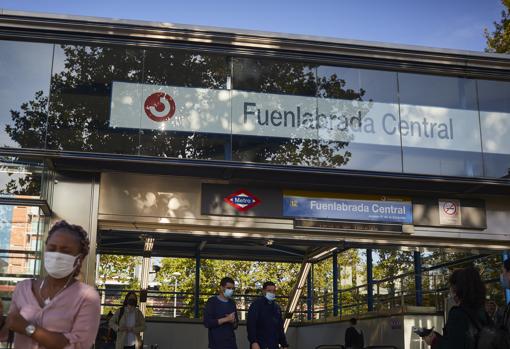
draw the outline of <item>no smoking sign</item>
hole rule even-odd
[[[457,210],[457,205],[455,202],[449,201],[445,201],[443,204],[442,208],[445,214],[452,216],[456,214],[458,209]]]
[[[461,217],[460,202],[459,200],[445,199],[439,199],[439,221],[440,225],[461,225]]]

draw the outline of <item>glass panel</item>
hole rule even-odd
[[[233,85],[234,93],[232,103],[233,114],[232,145],[232,159],[238,161],[311,166],[316,166],[318,158],[317,131],[314,126],[317,103],[316,71],[315,66],[310,64],[258,59],[242,58],[235,58],[233,64]]]
[[[41,266],[40,257],[42,242],[42,232],[45,226],[45,219],[41,215],[39,208],[27,206],[18,206],[0,205],[0,272],[1,276],[0,283],[0,294],[3,300],[8,300],[17,282],[21,280],[39,275]]]
[[[221,124],[230,122],[230,110],[228,101],[229,93],[225,90],[227,86],[227,77],[230,71],[230,65],[226,56],[165,49],[149,49],[145,51],[143,88],[142,93],[144,98],[158,93],[169,94],[173,102],[174,114],[161,122],[151,116],[145,108],[141,108],[142,127],[141,136],[141,154],[155,156],[200,159],[223,159],[229,157],[230,149],[230,127]]]
[[[36,254],[32,253],[0,253],[0,269],[2,274],[22,275],[26,275],[30,276],[36,274],[36,269],[40,262]],[[27,244],[27,248],[32,248],[32,246],[36,246],[38,242],[34,240],[35,241],[27,240],[31,242]]]
[[[142,51],[138,49],[108,46],[97,47],[76,45],[62,45],[55,48],[54,64],[51,82],[51,95],[47,145],[48,149],[129,154],[138,154],[139,127],[131,128],[116,127],[110,120],[110,114],[112,87],[114,81],[137,82],[141,81],[143,57]],[[138,110],[141,106],[131,106]]]
[[[451,77],[444,77],[403,73],[398,73],[399,86],[401,122],[400,127],[402,135],[404,172],[413,173],[443,175],[476,177],[483,176],[479,119],[476,102],[476,89],[475,80]]]
[[[8,41],[0,41],[0,136],[0,146],[31,148],[44,148],[46,131],[48,95],[50,82],[53,45],[49,44]]]
[[[41,186],[44,170],[42,162],[12,157],[0,157],[0,196],[27,198],[41,198]]]
[[[13,258],[18,260],[18,262],[25,258],[31,259],[31,256],[14,256],[13,253],[18,253],[22,251],[31,252],[36,252],[40,250],[42,221],[39,208],[30,206],[18,206],[0,205],[0,250],[5,251],[11,255],[7,258]],[[32,274],[36,271],[31,263],[23,264],[22,269],[17,262],[17,267],[12,266],[9,261],[4,259],[7,263],[4,267],[4,273],[13,274]]]
[[[321,124],[319,128],[320,160],[319,165],[325,167],[337,167],[361,170],[402,172],[400,137],[398,131],[397,74],[392,72],[377,71],[337,67],[320,66],[318,70],[319,94],[320,98],[318,102],[319,117],[325,114],[327,122]]]
[[[491,177],[504,177],[509,178],[510,168],[510,82],[482,80],[478,80],[478,93],[479,99],[483,146],[486,176]]]

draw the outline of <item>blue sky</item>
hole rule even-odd
[[[292,0],[259,0],[255,1],[227,0],[206,1],[202,0],[186,1],[152,0],[148,1],[80,0],[53,1],[43,0],[0,0],[0,8],[7,9],[143,20],[249,29],[299,34],[317,35],[341,38],[470,50],[482,51],[486,45],[482,30],[487,27],[493,29],[493,20],[499,20],[502,7],[500,0],[319,0],[312,1]]]

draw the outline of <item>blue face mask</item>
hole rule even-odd
[[[234,290],[232,289],[225,289],[224,293],[223,293],[226,298],[231,298],[233,296]]]
[[[506,289],[510,289],[510,281],[506,278],[504,274],[500,274],[500,283],[502,287],[502,288]]]
[[[268,292],[266,292],[265,296],[267,300],[271,302],[275,300],[276,297],[274,293]]]

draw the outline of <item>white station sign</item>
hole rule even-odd
[[[482,151],[479,111],[452,109],[427,106],[403,105],[398,104],[259,93],[234,90],[221,90],[151,85],[135,83],[113,82],[110,121],[110,127],[227,134],[303,139],[318,139],[328,141],[438,149],[478,152]],[[496,132],[496,139],[503,149],[491,142],[484,144],[485,151],[506,153],[510,152],[510,144],[503,135],[504,130],[510,131],[510,117],[490,114],[482,114],[482,125]]]

